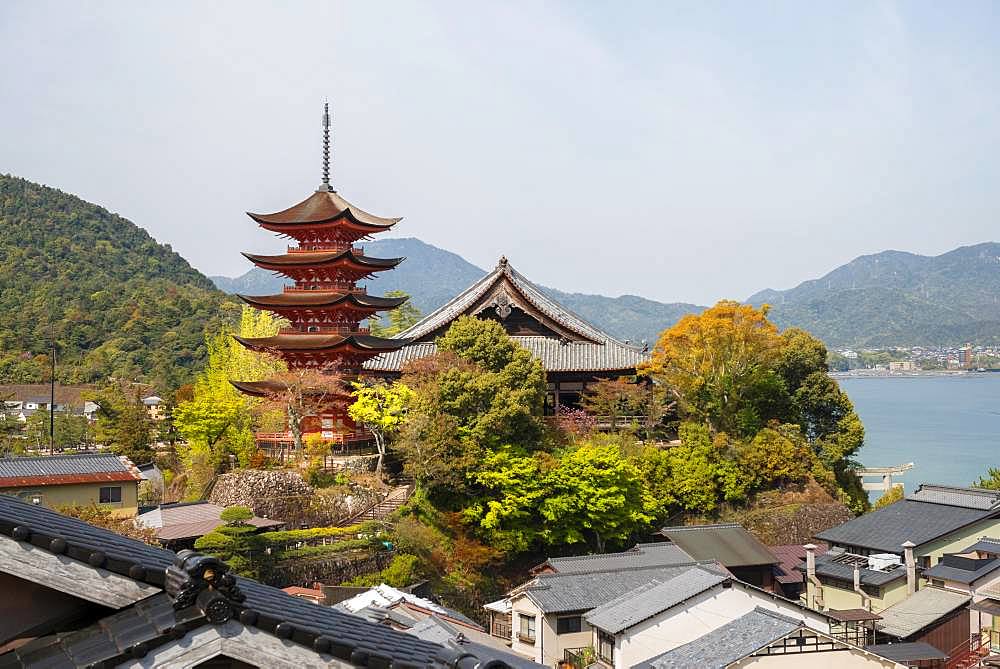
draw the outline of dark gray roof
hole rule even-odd
[[[575,611],[588,611],[618,597],[623,593],[652,581],[666,581],[690,569],[695,563],[686,565],[666,567],[653,567],[637,569],[624,569],[612,572],[594,572],[575,574],[543,574],[538,576],[521,589],[544,613],[557,613]],[[702,563],[711,570],[711,563]],[[717,568],[720,573],[724,573],[721,568]],[[519,593],[515,591],[511,597]]]
[[[919,546],[954,532],[978,521],[1000,515],[1000,511],[979,509],[921,501],[907,498],[876,511],[869,513],[817,534],[817,538],[833,544],[856,546],[880,552],[901,554],[903,542],[910,541]]]
[[[446,326],[480,302],[500,282],[505,280],[533,307],[579,339],[565,339],[540,336],[513,336],[514,340],[540,360],[547,371],[631,371],[650,357],[640,349],[621,342],[550,298],[525,277],[515,270],[504,260],[492,271],[444,305],[431,313],[409,329],[395,336],[400,339],[418,339],[425,337]],[[433,342],[416,342],[393,351],[383,353],[364,364],[364,370],[398,372],[406,362],[434,355],[437,349]]]
[[[774,565],[779,563],[779,559],[764,545],[738,524],[714,524],[671,527],[662,528],[661,533],[695,559],[700,560],[715,560],[727,567]]]
[[[842,549],[835,549],[816,557],[816,572],[818,576],[833,578],[853,583],[853,567],[847,564],[836,562],[837,558],[846,554]],[[899,567],[888,571],[863,568],[859,569],[861,582],[866,585],[879,586],[885,585],[906,577],[905,567]],[[806,565],[799,565],[799,570],[804,571]]]
[[[435,616],[428,616],[412,625],[406,632],[416,637],[467,652],[471,652],[478,655],[490,654],[516,669],[537,669],[542,666],[528,659],[509,651],[505,648],[501,649],[483,641],[484,637],[499,644],[504,642],[496,638],[490,638],[485,634],[478,636],[470,635],[467,630],[462,630]]]
[[[900,663],[915,662],[923,660],[943,660],[948,658],[948,654],[925,642],[914,642],[908,643],[877,644],[866,646],[865,650],[875,654]]]
[[[803,621],[760,608],[750,612],[688,643],[640,663],[635,666],[644,669],[721,669],[790,634],[805,625]]]
[[[238,577],[236,582],[247,598],[241,605],[240,621],[271,634],[282,623],[291,632],[290,639],[308,647],[321,636],[329,637],[333,643],[331,653],[356,665],[384,667],[384,663],[427,666],[468,666],[493,659],[488,656],[462,659],[458,651],[428,642],[332,608],[321,606],[252,580]],[[0,495],[0,534],[49,550],[60,552],[67,558],[86,564],[99,564],[105,569],[157,587],[164,587],[166,568],[172,564],[176,556],[172,551],[148,545],[44,508],[23,502],[12,497]],[[119,656],[121,650],[109,646],[107,659]]]
[[[972,509],[985,510],[996,509],[1000,504],[1000,491],[981,488],[958,487],[928,484],[922,484],[908,499],[925,502],[955,506]]]
[[[560,573],[582,573],[600,571],[611,571],[624,568],[635,568],[689,564],[695,560],[677,545],[667,542],[638,544],[628,551],[614,553],[550,558],[545,563]]]
[[[98,454],[62,455],[0,458],[0,478],[11,478],[62,475],[87,474],[130,471],[128,467],[119,456],[109,453],[97,453]]]
[[[650,581],[590,611],[585,617],[589,624],[611,634],[616,634],[665,611],[732,578],[701,567],[693,567],[666,581]]]
[[[961,553],[966,553],[974,551],[995,554],[1000,554],[1000,539],[998,539],[987,537],[981,537],[977,542],[962,550]]]
[[[934,587],[926,587],[916,592],[900,602],[881,611],[882,619],[876,623],[877,631],[902,640],[912,636],[948,616],[954,611],[967,605],[972,600],[968,594]]]
[[[936,565],[928,569],[923,570],[922,574],[923,578],[934,578],[966,584],[970,584],[1000,568],[1000,558],[975,559],[962,557],[958,555],[944,555]]]

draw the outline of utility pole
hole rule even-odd
[[[54,343],[51,349],[50,391],[49,420],[49,447],[50,455],[54,455],[54,424],[55,402],[55,383],[56,361],[56,348]]]

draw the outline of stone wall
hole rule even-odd
[[[328,584],[338,584],[358,576],[384,570],[393,557],[393,551],[381,551],[376,553],[359,555],[343,554],[326,558],[292,560],[277,564],[271,569],[266,582],[276,587],[286,587],[294,585],[311,588],[317,582]]]

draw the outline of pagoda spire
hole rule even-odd
[[[322,182],[316,191],[327,192],[332,192],[333,190],[330,184],[330,125],[329,102],[324,102],[324,112],[322,120],[323,126],[323,150],[322,173]]]

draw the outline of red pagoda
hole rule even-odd
[[[378,272],[395,268],[404,258],[383,259],[370,257],[354,243],[389,229],[401,219],[374,216],[351,204],[331,188],[329,174],[329,105],[324,110],[323,180],[318,189],[307,199],[287,209],[271,214],[247,213],[263,228],[296,241],[283,255],[242,254],[258,267],[275,272],[292,280],[279,294],[260,296],[239,296],[248,305],[274,313],[288,322],[275,336],[256,338],[235,337],[245,348],[277,354],[293,369],[312,368],[350,378],[360,373],[363,362],[381,353],[395,351],[409,340],[375,337],[359,324],[379,312],[396,308],[408,299],[370,296],[356,282],[373,277]],[[324,438],[342,443],[367,440],[369,435],[357,429],[346,413],[346,402],[331,403],[330,409],[303,426],[303,432],[321,432]],[[260,396],[272,391],[273,382],[233,382],[242,392]],[[257,435],[261,446],[279,446],[272,442],[291,440],[288,434]]]

